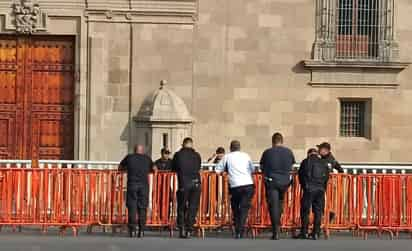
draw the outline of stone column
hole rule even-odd
[[[384,61],[397,61],[399,58],[399,45],[395,38],[394,22],[395,12],[395,0],[380,0],[381,16],[380,24],[381,26],[379,46],[379,58]]]
[[[329,61],[335,59],[336,45],[336,24],[337,14],[336,10],[337,8],[335,0],[316,0],[316,38],[314,44],[314,60]]]

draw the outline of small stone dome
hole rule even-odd
[[[136,117],[136,121],[147,122],[172,122],[189,123],[193,121],[193,120],[188,110],[186,105],[182,99],[171,90],[166,87],[166,81],[162,80],[160,84],[160,88],[145,98],[145,99]]]

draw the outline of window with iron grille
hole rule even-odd
[[[345,137],[361,137],[370,138],[370,110],[370,101],[366,100],[341,100],[340,106],[340,136]]]
[[[316,0],[316,27],[315,56],[318,59],[330,61],[342,61],[346,60],[361,61],[390,61],[397,57],[397,50],[398,46],[394,39],[394,18],[395,0]]]

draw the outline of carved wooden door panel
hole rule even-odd
[[[23,149],[17,146],[22,145],[22,137],[24,128],[22,128],[24,108],[23,110],[24,100],[24,50],[18,49],[19,40],[14,37],[5,36],[0,38],[0,159],[13,159],[23,154]]]
[[[33,37],[0,37],[0,77],[0,158],[41,159],[73,159],[74,122],[73,117],[74,83],[74,40],[70,37],[31,36]]]
[[[74,43],[71,38],[47,37],[32,37],[29,44],[30,52],[26,59],[26,87],[27,97],[31,99],[29,103],[31,112],[27,116],[31,123],[28,134],[30,145],[28,152],[35,159],[63,159],[68,160],[73,159],[73,150],[74,130],[73,111],[74,89]]]

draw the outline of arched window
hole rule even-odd
[[[394,37],[394,18],[395,0],[316,0],[316,24],[315,59],[326,61],[378,61],[385,62],[392,61],[398,57],[398,47]]]

